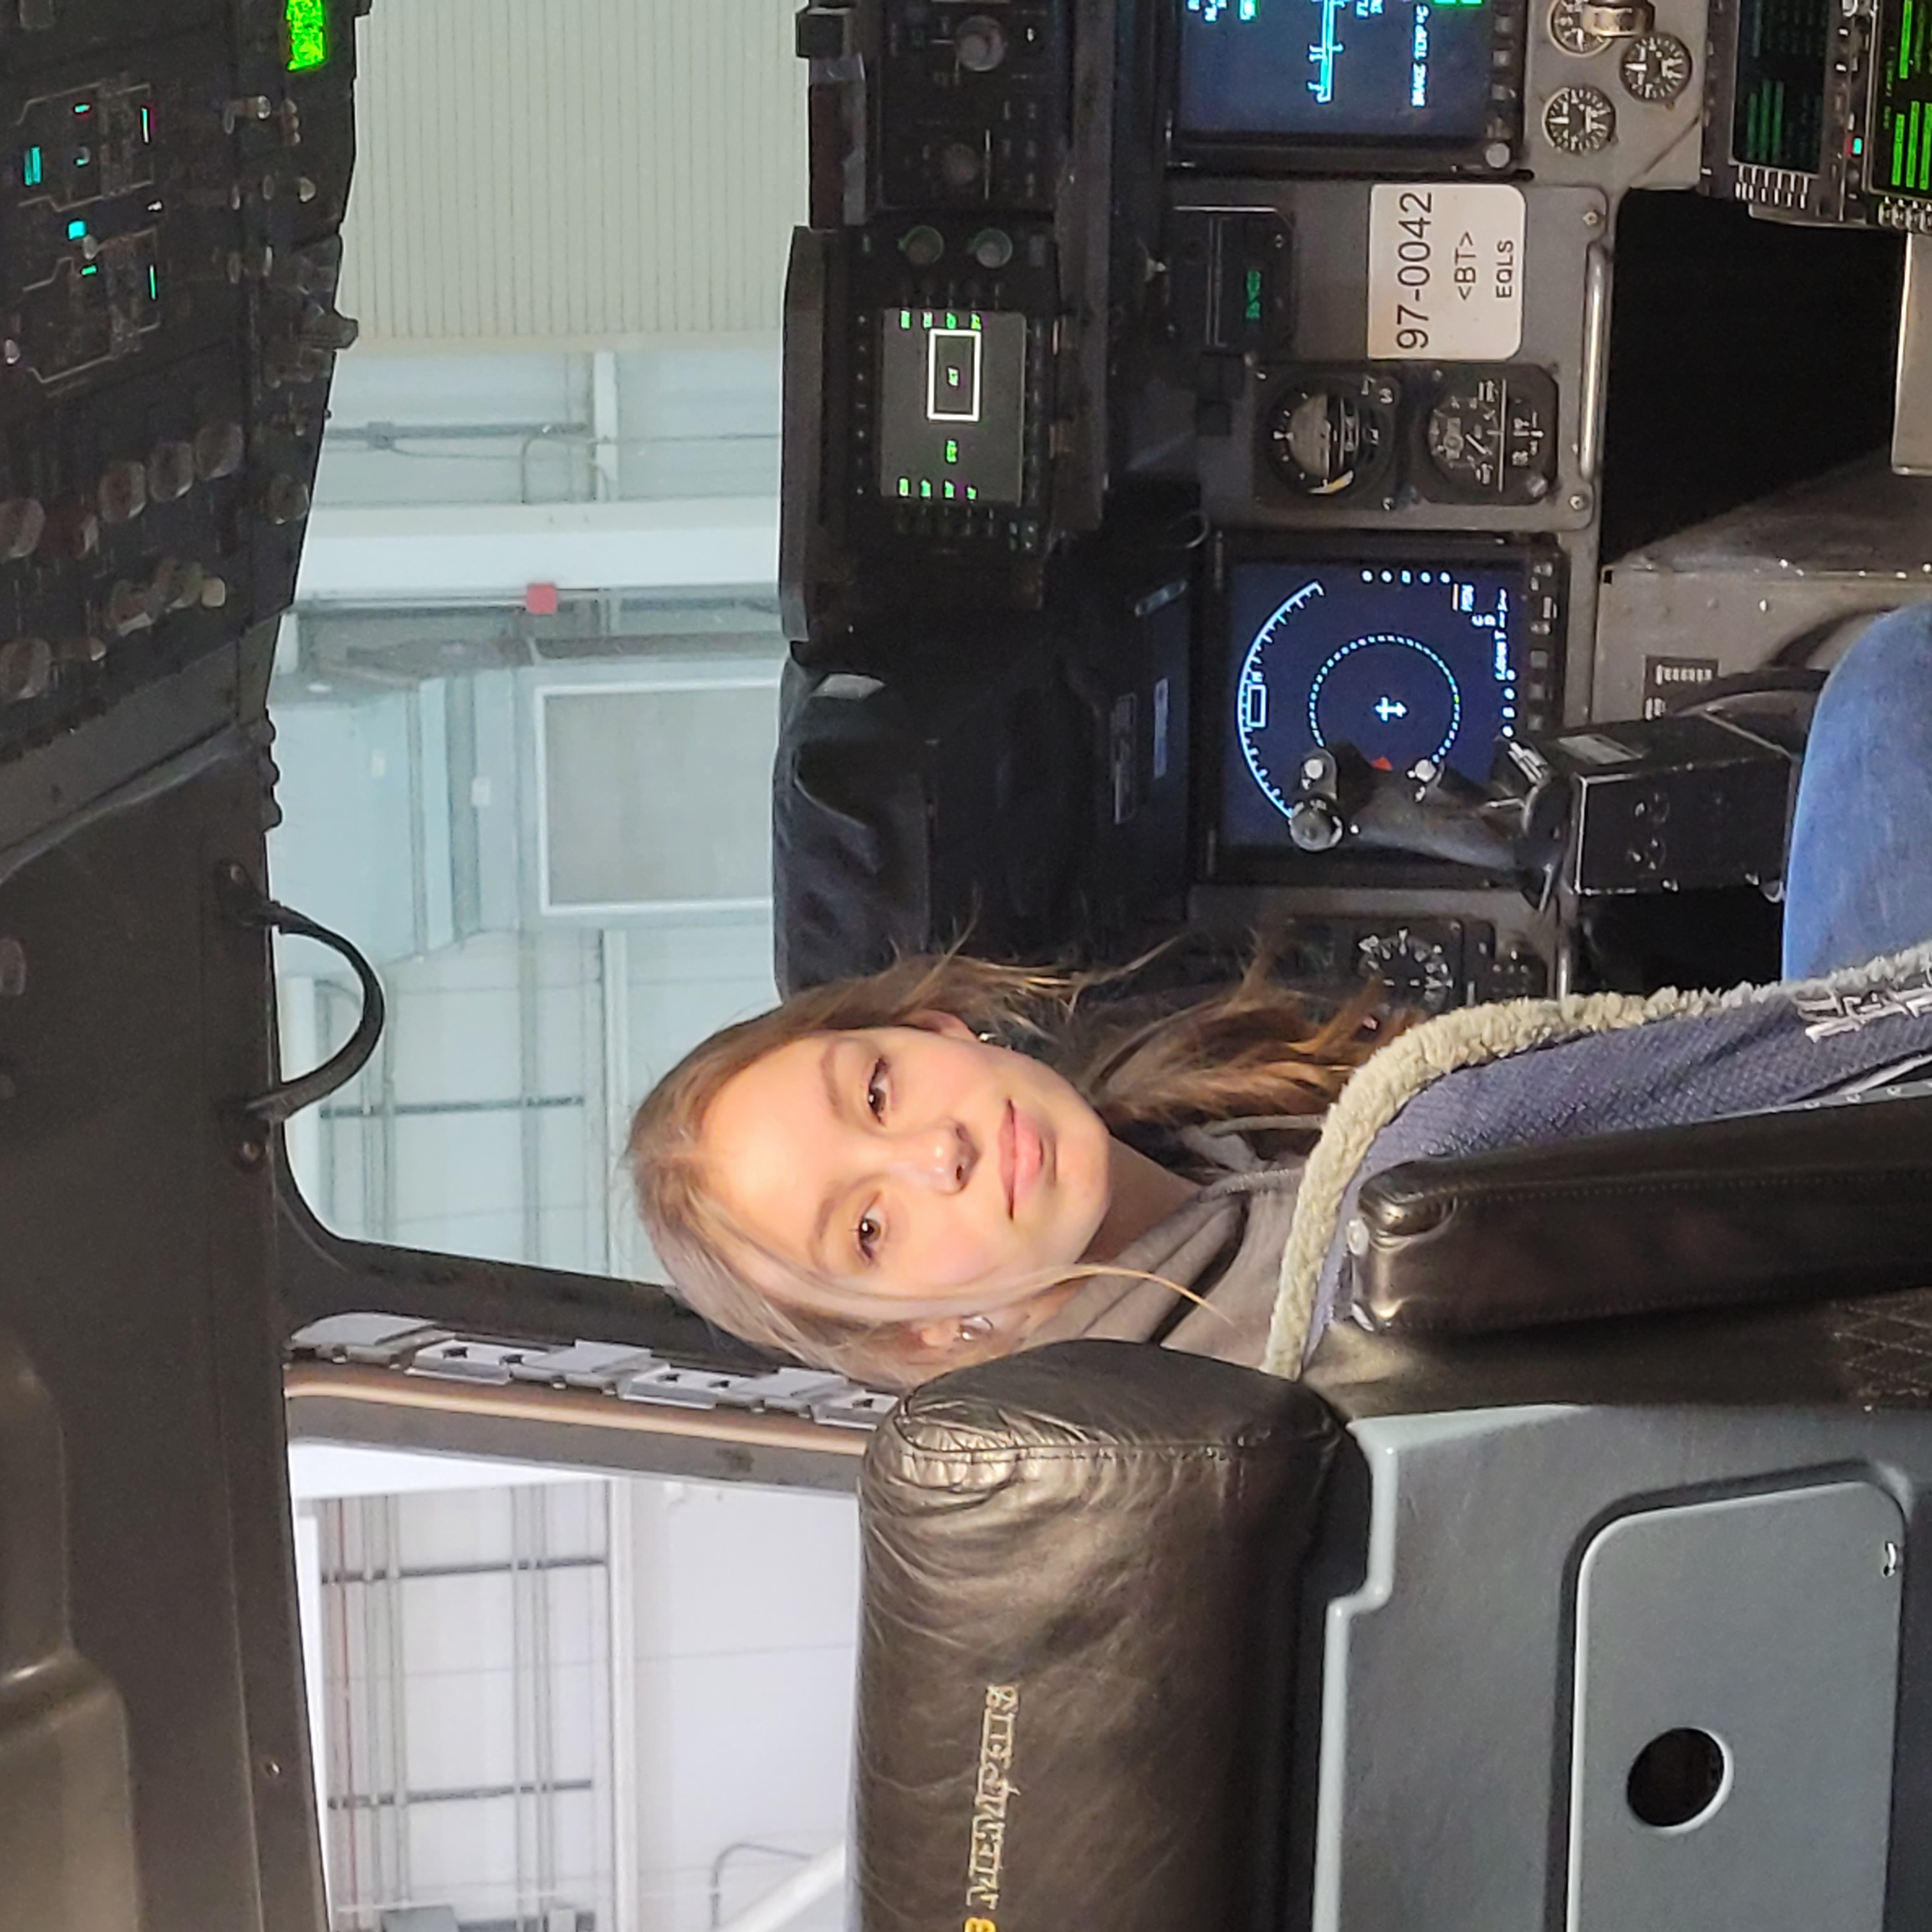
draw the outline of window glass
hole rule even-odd
[[[382,976],[391,1018],[377,1055],[358,1079],[291,1126],[296,1178],[322,1220],[343,1234],[482,1256],[647,1276],[655,1266],[632,1224],[620,1168],[628,1114],[652,1080],[706,1033],[772,1001],[769,784],[783,644],[776,610],[781,300],[788,234],[805,203],[805,94],[788,0],[681,9],[623,0],[541,0],[481,14],[466,0],[413,0],[358,21],[358,158],[344,242],[342,302],[362,336],[339,363],[295,608],[283,625],[272,693],[282,817],[269,852],[275,895],[354,942]],[[284,1064],[312,1066],[353,1027],[355,982],[327,950],[297,942],[278,947]]]
[[[532,1928],[546,1932],[710,1932],[801,1877],[797,1932],[832,1932],[843,1922],[838,1860],[845,1827],[856,1574],[854,1508],[849,1498],[297,1444],[291,1454],[304,1636],[332,1926],[338,1932]]]

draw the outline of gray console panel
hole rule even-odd
[[[1537,1408],[1358,1420],[1351,1431],[1367,1468],[1366,1520],[1336,1530],[1358,1546],[1359,1586],[1320,1605],[1322,1686],[1312,1923],[1316,1932],[1626,1932],[1750,1927],[1752,1932],[1896,1932],[1928,1922],[1932,1869],[1913,1832],[1890,1828],[1932,1773],[1932,1730],[1913,1664],[1932,1642],[1909,1586],[1910,1541],[1932,1484],[1932,1418],[1857,1412]],[[1724,1747],[1724,1789],[1694,1823],[1659,1829],[1632,1814],[1628,1780],[1636,1751],[1678,1727],[1702,1730]]]

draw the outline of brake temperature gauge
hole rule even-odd
[[[1668,33],[1652,33],[1628,44],[1620,56],[1619,72],[1624,87],[1635,99],[1648,104],[1665,104],[1678,98],[1692,78],[1693,62],[1690,50],[1682,40]]]
[[[1616,136],[1616,106],[1608,95],[1594,86],[1569,85],[1550,96],[1543,113],[1543,130],[1552,145],[1563,153],[1579,155],[1599,152],[1609,146]]]

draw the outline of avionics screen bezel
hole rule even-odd
[[[1516,166],[1521,149],[1526,10],[1525,0],[1492,0],[1489,99],[1485,128],[1474,137],[1400,140],[1380,134],[1322,136],[1263,131],[1199,133],[1182,125],[1180,76],[1184,0],[1160,0],[1157,49],[1162,118],[1168,165],[1224,176],[1437,178],[1466,175],[1508,179]]]
[[[1447,862],[1343,847],[1331,853],[1308,854],[1286,844],[1265,846],[1231,843],[1223,836],[1223,789],[1234,745],[1226,722],[1238,676],[1238,655],[1229,640],[1234,571],[1244,564],[1523,569],[1530,592],[1521,647],[1526,674],[1532,648],[1550,651],[1544,700],[1520,700],[1519,736],[1554,729],[1562,718],[1569,565],[1566,553],[1551,538],[1461,532],[1370,536],[1336,530],[1330,532],[1238,531],[1217,533],[1212,542],[1206,585],[1198,608],[1192,740],[1196,883],[1336,889],[1444,887],[1472,882],[1480,875]]]

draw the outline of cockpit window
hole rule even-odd
[[[693,1932],[725,1925],[783,1884],[796,1897],[795,1932],[832,1932],[839,1924],[856,1582],[854,1510],[849,1497],[702,1482],[590,1475],[582,1471],[298,1442],[290,1457],[311,1736],[333,1932],[531,1928],[558,1932],[634,1926]]]
[[[806,206],[805,103],[789,6],[760,2],[656,19],[622,5],[514,8],[485,25],[469,8],[434,4],[358,21],[358,158],[340,298],[362,333],[338,368],[295,608],[283,622],[272,694],[282,821],[270,839],[274,893],[352,940],[382,975],[391,1013],[382,1045],[358,1079],[292,1123],[287,1142],[297,1180],[322,1222],[342,1234],[466,1255],[645,1277],[653,1274],[618,1172],[628,1110],[655,1077],[707,1033],[772,1000],[769,782],[783,646],[776,604],[781,293],[788,234]],[[355,984],[332,954],[298,940],[280,946],[278,988],[284,1064],[314,1065],[354,1024]]]

